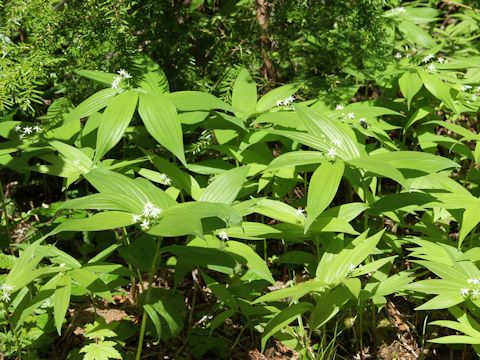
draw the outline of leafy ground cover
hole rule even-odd
[[[332,83],[309,79],[307,44],[296,44],[291,53],[304,58],[298,64],[307,67],[285,84],[275,84],[291,70],[273,71],[282,55],[259,51],[262,66],[258,73],[239,65],[227,69],[229,81],[213,91],[173,89],[160,65],[144,54],[133,56],[126,65],[109,72],[92,69],[75,69],[75,74],[92,84],[84,98],[53,96],[45,111],[28,117],[36,108],[10,102],[0,125],[1,200],[0,307],[0,356],[7,359],[303,359],[471,359],[480,355],[480,252],[478,246],[480,158],[478,114],[480,99],[479,10],[469,3],[422,1],[386,4],[367,1],[336,9],[336,15],[348,14],[349,24],[357,22],[364,5],[380,18],[376,24],[385,30],[385,44],[374,50],[369,42],[362,65],[352,66],[359,60],[344,58],[348,43],[359,39],[335,31],[310,41],[310,45],[343,35],[343,46],[335,53],[345,61],[327,67],[336,74]],[[251,5],[261,30],[260,47],[267,46],[265,15],[277,11],[294,19],[308,16],[301,9],[281,8],[282,2],[259,1],[255,6],[245,1],[238,4],[240,13]],[[318,28],[305,25],[297,30]],[[375,53],[381,51],[380,66]]]

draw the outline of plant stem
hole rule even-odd
[[[144,299],[144,304],[148,304],[150,300],[153,281],[154,276],[156,271],[158,259],[160,254],[161,243],[162,238],[159,238],[158,245],[156,249],[151,269],[149,273],[148,288],[146,292],[145,301]],[[147,317],[147,314],[144,310],[142,317],[141,327],[140,332],[138,345],[135,360],[140,360],[142,352],[144,339],[145,337]]]
[[[10,244],[12,243],[11,238],[10,229],[10,225],[8,217],[6,204],[5,199],[5,194],[3,184],[0,179],[0,193],[2,204],[2,211],[5,219],[5,223],[6,227],[7,237],[9,241],[9,245]]]

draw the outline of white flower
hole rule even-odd
[[[127,79],[131,78],[132,77],[126,70],[122,69],[117,72],[120,76],[121,77]]]
[[[111,88],[114,89],[118,89],[119,86],[123,78],[120,76],[115,76],[111,84]]]
[[[80,160],[76,159],[78,160],[74,160],[73,163],[76,167],[80,166]]]
[[[469,289],[465,288],[461,288],[463,289],[460,289],[460,294],[465,297],[466,295],[467,297],[469,293]]]
[[[34,126],[33,129],[35,132],[40,132],[42,129],[41,128],[38,124]]]
[[[135,224],[136,223],[140,222],[142,218],[141,215],[134,215],[132,216],[132,220]]]
[[[354,271],[356,267],[355,266],[353,263],[351,263],[348,268],[348,272],[350,273]]]
[[[167,174],[163,173],[161,173],[160,176],[161,183],[164,185],[169,185],[171,184],[171,180],[168,176]]]
[[[354,119],[355,118],[355,114],[353,112],[349,112],[347,115],[348,119]]]
[[[229,240],[229,237],[226,231],[221,231],[218,235],[218,237],[222,240]]]
[[[295,101],[295,97],[293,95],[286,98],[287,99],[277,101],[276,106],[285,106],[289,105]]]
[[[480,284],[480,280],[475,278],[471,278],[467,280],[467,283],[470,284],[476,285]]]
[[[32,133],[33,132],[33,128],[29,126],[25,126],[23,130],[24,134],[28,135]]]
[[[437,62],[442,64],[445,63],[446,63],[446,59],[443,57],[438,57],[437,60]]]
[[[10,293],[7,292],[3,292],[1,298],[2,301],[6,302],[10,301]]]
[[[473,290],[471,292],[472,297],[475,299],[480,295],[480,291],[477,289]]]
[[[299,207],[296,211],[295,209],[295,216],[301,216],[301,217],[305,216],[305,210],[303,208]]]
[[[20,138],[22,140],[25,136],[25,134],[20,134],[19,136],[19,140]]]
[[[150,228],[150,224],[148,220],[146,219],[144,219],[140,225],[140,226],[144,231],[149,229]]]
[[[396,56],[394,57],[398,59],[402,58],[402,54],[399,52],[398,52],[393,56]]]
[[[22,129],[23,128],[19,125],[16,125],[18,126],[14,126],[16,127],[14,128],[16,132],[20,132]]]
[[[468,91],[472,89],[472,86],[468,85],[462,85],[461,87],[461,91]]]
[[[340,104],[337,104],[336,106],[336,110],[343,110],[344,108],[344,106]]]
[[[435,56],[432,54],[430,54],[426,56],[422,59],[423,64],[424,63],[426,63],[433,59]]]
[[[327,156],[334,158],[337,154],[337,152],[335,148],[330,148],[327,153]]]
[[[431,73],[436,71],[436,68],[434,64],[432,63],[430,63],[427,68],[427,71]]]
[[[339,139],[335,139],[331,142],[336,146],[337,146],[337,147],[341,145],[341,141]]]
[[[67,265],[64,263],[60,263],[59,266],[61,268],[63,268]]]
[[[473,100],[471,101],[476,101],[478,97],[477,95],[472,95],[471,99]]]
[[[476,91],[480,92],[480,86],[477,86],[476,89]]]
[[[11,285],[6,284],[2,284],[0,287],[0,291],[5,292],[11,292],[13,291],[15,287]]]
[[[162,213],[162,210],[152,204],[153,203],[147,202],[144,206],[144,208],[143,215],[147,217],[156,218]]]

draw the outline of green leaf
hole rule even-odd
[[[82,118],[87,117],[93,114],[107,106],[118,93],[115,89],[109,89],[103,89],[92,95],[82,102],[69,113],[65,116],[76,118]]]
[[[103,113],[101,119],[97,134],[96,151],[94,161],[95,163],[100,159],[120,141],[124,133],[130,122],[136,107],[138,98],[138,94],[133,91],[126,91],[113,99],[109,104]]]
[[[233,258],[237,259],[240,263],[245,264],[252,273],[258,276],[259,279],[265,280],[273,284],[275,281],[272,276],[268,267],[264,260],[249,246],[245,244],[235,241],[229,240],[225,247],[225,251],[231,254]]]
[[[290,298],[294,301],[298,300],[305,295],[309,293],[319,292],[325,290],[326,284],[322,282],[317,279],[313,279],[304,282],[298,283],[290,287],[288,287],[271,292],[259,297],[253,301],[253,304],[264,302],[271,302],[281,300],[286,298]]]
[[[407,71],[399,78],[399,83],[400,89],[402,93],[407,100],[407,108],[410,109],[410,105],[413,98],[416,95],[423,85],[423,83],[419,75],[413,72]]]
[[[81,76],[85,77],[90,79],[104,84],[111,85],[112,82],[117,75],[116,74],[101,72],[103,71],[89,70],[75,70],[75,72]]]
[[[148,315],[150,319],[153,323],[156,331],[157,333],[157,337],[158,341],[160,341],[162,334],[160,317],[159,317],[157,312],[152,305],[146,304],[144,304],[143,307],[144,310]]]
[[[69,274],[64,274],[59,281],[58,281],[53,300],[54,314],[54,320],[58,335],[61,335],[61,328],[70,302],[71,290],[71,282],[72,280]]]
[[[255,112],[257,101],[257,92],[256,83],[255,83],[246,69],[242,68],[238,75],[233,88],[232,95],[232,106],[237,109],[239,109],[244,116]]]
[[[319,300],[317,300],[315,307],[311,313],[311,316],[308,323],[310,329],[315,330],[327,322],[338,313],[343,306],[351,299],[358,297],[361,287],[361,281],[357,278],[345,280],[345,283],[331,291],[321,296]]]
[[[49,233],[48,236],[54,235],[64,231],[96,231],[109,230],[128,226],[133,224],[132,214],[116,211],[105,211],[107,212],[102,212],[83,219],[69,219],[63,222]]]
[[[242,186],[246,179],[250,166],[244,166],[242,167],[235,168],[226,171],[216,176],[215,178],[208,186],[205,190],[200,200],[204,202],[218,203],[231,204],[235,199],[242,188]]]
[[[309,184],[307,200],[307,218],[305,226],[305,234],[309,228],[318,217],[329,205],[335,196],[344,172],[344,163],[339,161],[334,163],[328,162],[324,162],[313,174]]]
[[[292,166],[296,166],[314,164],[321,163],[325,161],[325,155],[319,152],[315,151],[292,151],[287,153],[279,155],[278,157],[274,158],[268,166],[266,170],[272,170],[285,167]]]
[[[165,74],[161,68],[153,60],[146,56],[143,56],[136,59],[134,65],[137,70],[141,73],[140,78],[139,87],[146,91],[148,93],[152,93],[161,95],[169,92],[169,88],[168,81]],[[137,76],[135,73],[135,77]]]
[[[219,109],[220,110],[224,110],[234,112],[233,108],[224,102],[213,95],[208,93],[197,91],[181,91],[175,92],[166,95],[167,99],[171,101],[175,106],[178,110],[185,111],[192,111],[205,110],[207,111]]]
[[[359,145],[352,129],[345,124],[339,122],[335,122],[327,117],[303,105],[296,105],[295,107],[308,132],[317,139],[324,142],[329,149],[335,149],[339,158],[346,160],[356,158],[366,153]]]
[[[273,318],[269,321],[265,327],[262,337],[261,342],[261,351],[263,352],[265,348],[267,342],[270,337],[279,331],[303,314],[312,310],[313,306],[309,303],[305,302],[301,302],[288,307],[281,311]]]
[[[480,200],[477,199],[474,205],[471,205],[465,208],[465,209],[460,230],[458,247],[460,248],[463,241],[468,234],[477,226],[480,221]]]
[[[71,278],[81,286],[93,294],[101,297],[109,301],[112,301],[112,296],[106,284],[95,274],[91,272],[84,269],[75,269],[71,271]]]
[[[451,168],[456,168],[460,166],[457,163],[447,158],[419,151],[395,151],[393,152],[389,152],[370,155],[370,159],[377,161],[378,163],[383,162],[397,169],[416,170],[423,173],[432,173]]]
[[[65,201],[60,207],[59,210],[66,209],[83,209],[106,210],[115,210],[129,212],[139,214],[143,212],[143,206],[135,202],[132,202],[131,197],[122,194],[98,193]]]
[[[404,187],[408,187],[406,180],[400,171],[384,161],[373,158],[375,157],[365,157],[357,158],[346,161],[346,163],[360,169],[362,169],[368,172],[395,180]]]
[[[458,110],[450,94],[450,86],[440,79],[438,76],[430,74],[420,69],[419,74],[427,90],[434,96],[443,102],[448,106],[450,110],[455,111],[453,112],[458,113]]]
[[[184,152],[182,127],[177,115],[175,107],[172,103],[163,96],[152,94],[141,94],[138,110],[148,132],[163,146],[171,152],[186,166],[186,162]]]
[[[428,342],[443,344],[449,344],[447,345],[456,344],[480,344],[480,338],[474,338],[469,336],[459,335],[449,335],[451,336],[446,336],[434,339],[427,340],[430,341]]]
[[[96,343],[91,343],[81,348],[80,352],[85,354],[82,360],[101,360],[118,359],[122,359],[121,355],[114,347],[117,343],[113,341],[103,341]]]
[[[290,85],[285,85],[277,88],[270,91],[260,98],[256,106],[257,112],[263,112],[268,110],[276,106],[278,101],[282,101],[289,97],[297,92],[301,85],[295,84],[288,84]]]

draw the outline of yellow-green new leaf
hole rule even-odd
[[[177,116],[177,112],[173,103],[164,97],[154,94],[141,94],[139,104],[139,113],[143,121],[148,132],[163,146],[171,152],[186,166],[186,162],[184,152],[182,126]]]
[[[138,98],[138,93],[131,91],[126,91],[114,98],[109,104],[103,113],[100,122],[97,134],[96,151],[94,161],[95,162],[100,159],[120,141],[124,133],[130,122],[136,107]]]
[[[277,105],[278,101],[283,101],[291,96],[297,92],[300,86],[296,84],[288,84],[290,85],[285,85],[270,91],[259,99],[256,108],[257,112],[263,112],[268,110]]]
[[[305,226],[305,234],[309,228],[318,217],[329,205],[335,196],[344,172],[344,162],[338,162],[332,163],[330,162],[324,162],[313,174],[308,188],[307,207],[307,218]]]

